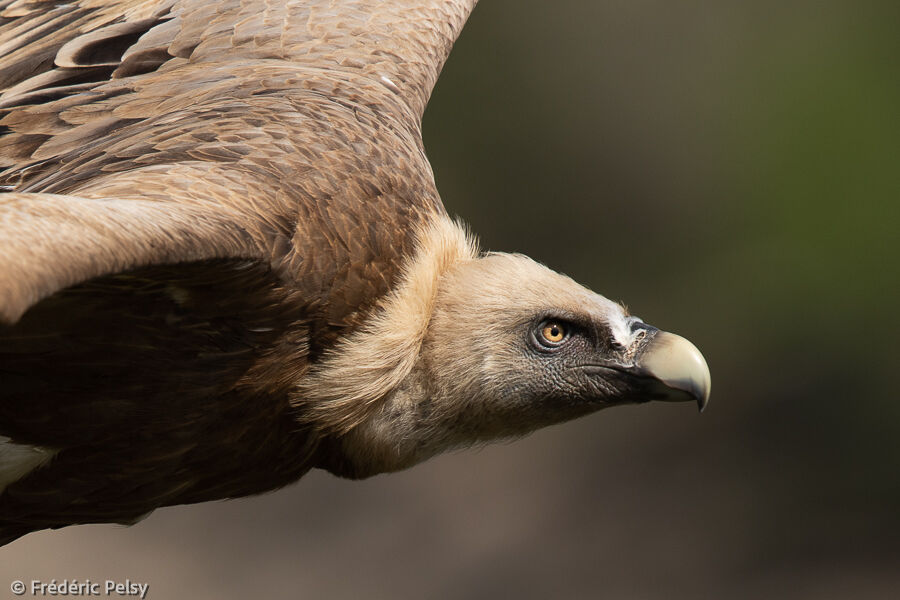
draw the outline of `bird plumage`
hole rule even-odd
[[[476,0],[315,1],[83,0],[66,4],[33,0],[0,3],[0,168],[0,418],[0,458],[18,466],[0,470],[0,543],[41,528],[91,522],[132,522],[159,506],[250,495],[286,485],[316,466],[350,478],[404,468],[448,448],[514,435],[623,401],[643,401],[661,394],[631,380],[656,333],[609,301],[522,256],[482,255],[462,226],[450,220],[437,193],[421,139],[421,116],[443,63]],[[547,318],[571,319],[570,343],[542,348],[531,330]],[[705,401],[709,384],[693,370],[678,389]],[[466,338],[475,316],[485,319],[482,343]]]

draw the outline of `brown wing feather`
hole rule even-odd
[[[7,5],[0,16],[0,90],[6,90],[1,100],[9,104],[25,87],[51,89],[57,96],[66,94],[47,80],[30,81],[52,70],[51,80],[86,78],[98,84],[108,77],[121,78],[151,71],[175,57],[193,62],[221,62],[227,60],[275,59],[330,72],[369,78],[380,86],[380,92],[396,95],[405,109],[397,114],[417,125],[422,115],[441,68],[477,0],[420,0],[416,2],[397,0],[313,0],[273,3],[262,0],[134,0],[81,1],[59,4],[51,0],[21,0]],[[113,67],[106,72],[87,75],[83,70],[99,66]]]
[[[9,88],[29,78],[53,69],[59,52],[65,45],[70,44],[62,62],[59,66],[74,67],[81,63],[64,60],[81,44],[71,42],[80,36],[86,35],[86,42],[98,40],[97,32],[113,24],[132,23],[143,21],[165,13],[175,0],[113,0],[99,1],[85,0],[61,3],[54,0],[18,0],[7,4],[0,13],[0,89]],[[89,59],[86,53],[82,58]]]
[[[417,122],[421,117],[444,62],[477,0],[315,0],[302,2],[244,2],[230,6],[227,16],[219,16],[203,28],[202,41],[192,50],[192,60],[222,60],[222,50],[248,58],[276,58],[289,60],[295,64],[356,76],[368,77],[403,100],[412,112],[411,119]],[[196,27],[206,24],[202,19],[191,19]],[[208,15],[210,9],[197,7],[202,15]]]
[[[186,205],[140,199],[118,200],[37,194],[0,193],[0,228],[3,232],[0,257],[0,321],[12,324],[34,303],[58,290],[95,277],[145,265],[207,259],[221,256],[242,257],[260,257],[262,253],[237,218],[226,219],[212,211]]]

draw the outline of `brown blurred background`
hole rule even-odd
[[[900,598],[900,349],[900,34],[900,4],[894,0],[616,1],[484,0],[474,14],[442,76],[425,120],[425,141],[447,209],[469,221],[488,249],[522,251],[619,301],[652,324],[686,335],[705,352],[714,378],[711,404],[702,417],[689,405],[656,404],[619,408],[540,432],[522,441],[444,456],[403,473],[350,483],[317,471],[287,490],[253,499],[160,510],[135,527],[84,526],[33,534],[0,550],[0,599],[13,579],[126,579],[150,583],[150,599],[286,598],[854,598]]]

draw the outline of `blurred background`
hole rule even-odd
[[[484,0],[472,16],[437,87],[423,126],[427,148],[447,210],[467,220],[488,249],[524,252],[627,306],[649,323],[687,336],[705,353],[713,375],[712,402],[701,417],[691,405],[656,404],[618,408],[536,433],[523,441],[443,456],[403,473],[350,483],[316,471],[286,490],[255,499],[162,509],[135,527],[85,526],[32,534],[0,550],[0,599],[13,579],[122,579],[150,583],[149,598],[660,598],[900,598],[900,349],[900,35],[900,2],[843,0],[669,1]]]

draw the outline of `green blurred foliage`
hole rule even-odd
[[[648,321],[690,336],[706,354],[713,372],[713,401],[702,425],[672,425],[679,434],[693,436],[676,454],[715,453],[720,469],[699,469],[685,485],[714,487],[713,477],[739,478],[756,510],[748,517],[737,502],[727,509],[755,522],[753,531],[739,536],[730,522],[718,535],[771,556],[759,568],[817,557],[900,556],[900,395],[897,391],[900,286],[900,5],[894,2],[585,2],[531,3],[521,23],[510,3],[483,2],[446,68],[425,121],[426,143],[446,206],[469,221],[489,248],[523,251],[623,302]]]

